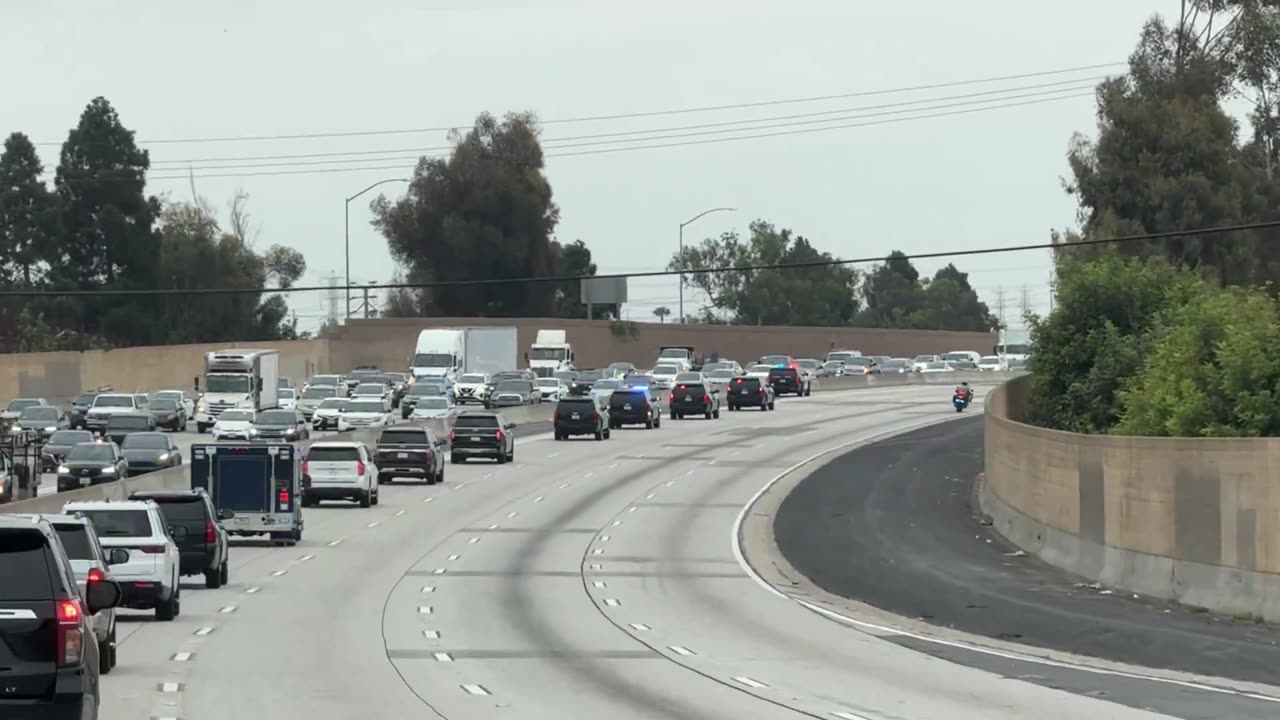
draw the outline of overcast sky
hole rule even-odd
[[[1124,62],[1151,13],[1177,14],[1178,0],[1079,0],[1069,3],[987,0],[868,3],[849,0],[657,0],[627,4],[605,0],[396,0],[350,3],[331,0],[197,3],[144,0],[67,0],[46,4],[0,0],[8,101],[0,107],[0,131],[23,130],[38,142],[51,176],[60,143],[92,96],[106,95],[153,158],[151,192],[190,199],[189,165],[199,193],[221,208],[242,188],[261,227],[260,246],[283,242],[303,251],[310,267],[303,284],[323,284],[343,273],[343,199],[380,179],[408,176],[418,155],[441,152],[448,126],[468,126],[480,111],[531,110],[544,120],[549,175],[562,215],[558,239],[587,241],[602,272],[661,270],[676,249],[678,224],[710,207],[731,206],[738,212],[711,214],[685,229],[688,243],[764,218],[808,237],[819,248],[845,258],[1046,242],[1049,229],[1074,223],[1075,204],[1060,188],[1070,134],[1095,129],[1091,84],[1122,66],[906,92],[854,95]],[[1002,287],[1010,320],[1016,320],[1025,287],[1033,309],[1047,310],[1050,264],[1046,251],[956,259],[992,308]],[[387,281],[395,270],[384,241],[368,224],[372,192],[351,204],[352,282]],[[662,278],[632,280],[630,319],[651,320],[654,306],[676,307],[677,284]],[[325,292],[291,298],[303,327],[318,326],[329,309]],[[577,122],[560,120],[712,107],[734,108]],[[246,136],[356,133],[403,131],[338,137],[250,140]],[[759,104],[841,94],[830,100]],[[686,313],[695,311],[701,299],[686,294]],[[930,274],[946,260],[918,262]],[[161,142],[210,138],[242,138],[215,142]],[[395,182],[378,190],[402,192]]]

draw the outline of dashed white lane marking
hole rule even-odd
[[[766,688],[770,687],[766,684],[746,676],[737,676],[732,678],[733,680],[749,687],[760,689],[761,688]]]
[[[612,598],[607,598],[603,600],[605,605],[613,607],[617,607],[621,605],[620,600]]]
[[[202,636],[207,636],[214,632],[215,628],[211,627],[202,627],[195,631],[194,635],[204,637]]]
[[[622,520],[615,520],[610,524],[613,526],[618,526],[622,524]]]
[[[259,586],[252,586],[245,590],[246,594],[255,594],[261,591],[263,589]]]
[[[715,464],[716,460],[714,459],[710,459],[712,460],[707,461],[707,465],[710,465]]]
[[[654,493],[648,493],[650,494],[646,495],[645,499],[652,499],[656,496],[655,495]]]
[[[379,521],[375,521],[368,524],[367,527],[372,528],[377,526],[381,524],[381,522]]]
[[[433,655],[435,660],[442,662],[453,662],[453,658],[450,654],[441,652],[442,653],[434,653]]]
[[[602,555],[605,551],[601,548],[597,548],[592,550],[592,554],[597,555]]]
[[[494,473],[492,472],[488,472],[490,473],[486,473],[483,477],[483,479],[487,479],[493,477]]]
[[[506,518],[513,518],[519,515],[518,511],[514,511],[512,512],[507,514]]]
[[[618,467],[618,463],[614,463],[610,465],[609,465],[607,469],[613,469],[617,467]]]
[[[603,565],[598,563],[594,563],[589,566],[589,569],[594,570],[601,570],[603,566],[601,566]]]
[[[299,562],[306,562],[314,559],[315,555],[308,554],[299,558]]]
[[[686,656],[692,656],[696,654],[692,651],[682,646],[668,646],[669,650],[679,655]]]
[[[666,488],[667,487],[670,487],[674,485],[674,481],[669,481],[665,483]]]
[[[394,513],[395,516],[401,516],[405,514],[406,512],[407,511],[402,509]]]
[[[600,542],[607,542],[610,540],[610,536],[606,535],[604,535],[599,538]]]
[[[461,489],[469,485],[471,483],[469,482],[464,482],[454,486],[454,489]]]
[[[193,653],[189,652],[181,652],[174,654],[170,659],[175,662],[188,662],[193,658]]]
[[[183,684],[175,682],[166,682],[161,684],[159,688],[161,692],[171,694],[180,692]]]
[[[466,692],[471,695],[482,696],[487,696],[491,694],[487,689],[480,685],[470,684],[464,684],[460,687]]]
[[[288,570],[286,569],[277,570],[272,572],[271,575],[274,577],[278,577],[287,574]]]
[[[594,472],[588,472],[584,475],[584,479],[591,478],[594,474]]]
[[[447,572],[445,568],[438,568],[433,571],[433,575],[443,575]]]
[[[489,530],[495,530],[499,528],[501,526],[498,524],[493,524],[488,527]]]
[[[473,537],[467,540],[468,544],[475,544],[479,542],[481,538],[477,537]]]
[[[433,496],[428,496],[421,501],[424,503],[429,503],[433,501],[434,501],[435,497]]]
[[[448,556],[448,560],[451,561],[455,561],[459,559],[460,559],[460,555],[456,554],[453,554]]]
[[[547,456],[550,458],[558,457],[560,454],[560,452],[555,452],[550,454]]]
[[[831,715],[842,720],[868,720],[866,717],[845,711],[832,711]]]
[[[605,588],[607,584],[603,581],[593,581],[593,587],[598,588]]]
[[[235,605],[223,606],[219,611],[220,614],[230,614],[235,612],[239,607]]]
[[[344,539],[340,538],[327,543],[328,547],[335,547],[342,543]]]
[[[421,590],[422,593],[433,593],[437,589],[433,586],[424,586]]]
[[[440,632],[433,630],[424,630],[422,635],[426,638],[431,639],[440,639]]]
[[[559,489],[565,489],[569,487],[569,483],[563,483],[558,486]]]
[[[628,625],[634,630],[643,632],[646,631],[651,631],[651,627],[644,624],[636,623],[632,623]]]
[[[534,498],[532,502],[536,503],[540,503],[544,500],[544,496],[538,496]]]
[[[429,606],[419,606],[418,611],[419,614],[433,614],[433,607]]]
[[[694,474],[695,471],[694,470],[690,470],[686,472],[686,476],[690,476]]]
[[[636,511],[638,507],[632,506],[627,509],[627,513],[632,513]]]

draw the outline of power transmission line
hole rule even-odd
[[[879,256],[850,259],[775,264],[567,276],[544,276],[437,281],[422,283],[397,283],[356,285],[348,286],[345,290],[383,290],[486,286],[528,283],[562,283],[593,279],[664,277],[773,270],[785,271],[884,262],[886,257]],[[1054,250],[1072,247],[1099,246],[1191,236],[1212,236],[1259,230],[1280,229],[1280,219],[1226,226],[1217,226],[1105,238],[944,251],[911,254],[900,257],[908,261],[998,254],[1035,250]],[[138,296],[193,295],[241,295],[248,294],[310,292],[328,290],[330,285],[316,286],[297,286],[281,289],[228,288],[138,289],[60,289],[54,290],[10,289],[0,290],[0,297]]]
[[[543,125],[595,122],[742,109],[815,102],[913,92],[1041,77],[1125,66],[1124,62],[1106,63],[1043,71],[912,86],[805,97],[698,107],[565,118],[539,121]],[[471,122],[454,125],[429,128],[418,128],[306,133],[189,138],[176,138],[144,140],[139,144],[195,144],[229,142],[281,141],[293,140],[400,135],[420,133],[445,132],[458,128],[471,127]],[[61,145],[60,140],[35,143],[42,146]]]
[[[855,119],[865,112],[931,104],[940,102],[985,97],[989,100],[922,109],[927,110],[993,102],[1065,92],[1091,91],[1106,76],[1099,76],[988,91],[814,112],[690,125],[546,138],[541,140],[542,147],[547,148],[554,144],[661,133],[668,133],[786,121],[809,120],[793,124],[799,125]],[[373,156],[413,153],[413,159],[425,153],[450,151],[454,148],[451,144],[424,148],[401,148],[393,149],[303,153],[230,157],[195,158],[152,161],[152,168],[161,165],[181,165],[184,169],[190,165],[204,163],[277,161],[351,157],[356,162],[371,161],[381,159]],[[1049,92],[991,98],[992,96],[1046,89],[1058,88]],[[743,131],[763,129],[756,127],[739,128]],[[859,114],[851,117],[830,117],[849,114]],[[638,138],[632,141],[651,140],[655,138]],[[873,113],[870,117],[892,113]],[[912,110],[901,109],[897,112],[908,112]]]
[[[578,151],[544,154],[548,158],[583,156],[702,145],[747,140],[807,134],[843,129],[891,124],[920,120],[963,115],[986,111],[1041,104],[1060,100],[1093,97],[1093,92],[1071,95],[1065,95],[990,106],[907,117],[837,125],[819,128],[807,128],[719,138],[711,138],[645,145],[591,149]],[[270,170],[261,172],[221,173],[200,173],[195,177],[206,178],[231,178],[342,173],[370,171],[405,171],[407,162],[397,164],[291,170]],[[190,180],[189,174],[174,175],[149,175],[148,180]],[[663,138],[655,137],[646,140],[657,140]]]

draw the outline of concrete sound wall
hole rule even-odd
[[[986,468],[978,499],[998,531],[1020,547],[1054,565],[1107,586],[1237,616],[1280,622],[1280,439],[1156,438],[1083,435],[1034,427],[1023,423],[1030,378],[1023,376],[997,389],[987,398],[985,420]]]
[[[203,375],[205,353],[230,347],[277,349],[280,354],[282,375],[300,381],[329,369],[329,350],[327,341],[221,343],[127,348],[104,351],[38,353],[0,355],[0,403],[16,397],[44,397],[55,403],[73,398],[85,390],[108,384],[120,391],[153,390],[166,388],[191,389],[194,377]]]
[[[411,318],[395,319],[352,320],[338,330],[330,342],[332,367],[343,368],[368,363],[390,368],[406,366],[420,330],[430,327],[497,325],[518,327],[518,345],[522,353],[531,346],[539,329],[566,329],[579,367],[603,367],[612,362],[627,361],[642,367],[651,367],[662,345],[692,345],[702,352],[717,352],[726,357],[744,363],[768,354],[790,353],[797,357],[821,357],[833,349],[859,350],[866,354],[905,356],[967,350],[990,355],[998,338],[992,333],[851,328],[687,325],[651,322],[611,323],[603,320],[470,318]]]

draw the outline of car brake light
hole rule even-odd
[[[501,429],[497,430],[495,436],[498,441],[502,441],[504,438],[504,434],[503,432]]]
[[[87,583],[93,583],[105,581],[105,575],[99,568],[91,568],[87,574]]]
[[[758,394],[760,395],[764,395],[763,387],[759,388],[758,389]]]
[[[309,460],[304,460],[302,464],[302,471],[303,475],[310,475],[309,468]]]
[[[684,390],[685,388],[686,390],[686,385],[680,385],[678,389]]]
[[[166,550],[165,546],[142,546],[137,549],[141,552],[147,554],[163,554]]]
[[[211,521],[207,521],[205,536],[205,542],[209,544],[216,543],[217,540],[215,524]]]
[[[599,421],[600,417],[599,412],[597,411],[593,411],[593,420]]]
[[[708,404],[707,405],[711,404],[710,396],[704,394],[704,404]]]
[[[362,460],[358,460],[356,467],[357,475],[362,476],[365,474],[366,468],[365,464]]]
[[[455,441],[457,436],[456,430],[451,430],[450,433],[449,437],[450,441]]]
[[[288,506],[290,499],[290,492],[286,489],[282,489],[279,491],[278,498],[279,504],[283,507]],[[210,524],[210,530],[212,533],[212,524]]]
[[[78,602],[73,600],[63,600],[57,602],[55,609],[57,620],[57,665],[65,666],[75,664],[80,661],[82,652],[83,638],[80,626],[81,616],[81,610]]]

